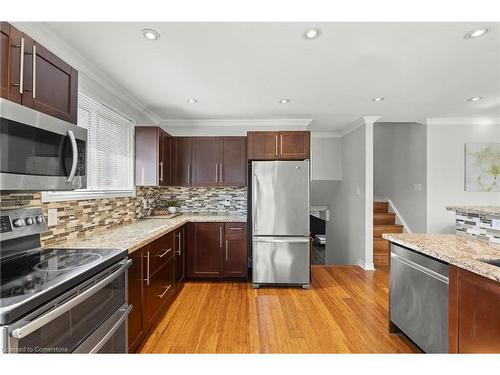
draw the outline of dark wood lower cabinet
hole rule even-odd
[[[175,265],[176,283],[179,283],[184,280],[185,276],[185,253],[186,255],[185,246],[185,226],[179,228],[174,231],[175,249]]]
[[[150,276],[149,283],[146,281],[144,297],[144,305],[145,325],[146,329],[149,329],[159,316],[160,314],[164,312],[163,306],[171,301],[172,298],[175,293],[175,257],[171,257],[158,271]]]
[[[128,318],[128,331],[129,351],[135,351],[144,337],[145,332],[143,318],[143,287],[142,264],[142,251],[139,250],[129,255],[129,257],[133,262],[128,271],[128,303],[133,306]]]
[[[224,277],[246,278],[248,273],[248,259],[246,227],[246,223],[225,223],[225,241],[224,264]]]
[[[449,275],[449,353],[500,353],[500,283],[454,266],[450,266]]]

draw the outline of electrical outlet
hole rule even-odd
[[[356,195],[359,195],[357,196],[361,195],[361,188],[358,186],[356,186],[355,193],[356,191]]]
[[[225,196],[224,198],[223,205],[226,206],[230,206],[231,204],[230,200],[230,196]]]
[[[48,218],[47,222],[48,226],[52,226],[57,225],[58,221],[57,213],[57,209],[53,208],[48,210]]]
[[[421,190],[422,192],[422,184],[413,184],[413,187],[414,191],[420,192]]]
[[[492,228],[498,230],[500,230],[500,219],[492,219]]]

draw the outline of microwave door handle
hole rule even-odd
[[[78,152],[76,140],[74,134],[72,130],[68,130],[68,136],[70,139],[72,147],[72,165],[70,173],[67,182],[71,183],[75,175],[78,161]]]

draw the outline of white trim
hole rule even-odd
[[[53,202],[81,200],[89,200],[110,198],[127,197],[136,197],[136,192],[135,187],[133,190],[113,191],[86,191],[82,190],[66,191],[42,192],[41,197],[42,203]]]
[[[348,125],[340,130],[340,133],[342,137],[347,135],[351,133],[360,127],[368,123],[372,124],[379,120],[382,116],[363,116],[354,122]]]
[[[500,118],[488,117],[478,117],[472,118],[461,117],[457,118],[426,118],[426,125],[496,125],[500,124]]]
[[[195,126],[241,126],[250,126],[269,127],[282,126],[307,128],[309,126],[313,119],[309,118],[285,118],[281,119],[174,119],[162,120],[159,124],[172,127]]]
[[[105,88],[112,94],[139,112],[143,114],[146,118],[155,123],[159,123],[162,119],[148,108],[132,94],[111,78],[94,64],[45,25],[39,22],[11,22],[15,27],[21,30],[40,42],[46,47],[69,64],[74,68]]]
[[[396,206],[390,198],[386,197],[374,197],[374,202],[378,201],[379,202],[388,202],[390,211],[391,212],[395,213],[397,221],[398,224],[403,225],[404,229],[406,233],[412,234],[413,232],[404,219],[400,213]]]
[[[366,262],[360,259],[359,261],[358,259],[357,266],[358,266],[363,269],[369,271],[375,271],[374,263],[372,262]]]
[[[342,136],[340,133],[336,132],[311,132],[311,138],[341,138]]]

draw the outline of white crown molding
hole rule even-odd
[[[313,119],[305,118],[293,118],[291,119],[182,119],[162,120],[161,125],[173,127],[183,127],[187,126],[194,127],[204,127],[208,126],[227,127],[267,127],[271,128],[280,127],[307,129]]]
[[[73,67],[108,90],[108,91],[133,108],[144,115],[144,117],[155,123],[159,123],[162,119],[148,108],[128,91],[112,79],[99,68],[85,57],[79,52],[46,26],[39,22],[12,22],[13,25],[27,34],[34,39],[38,41]]]
[[[500,118],[486,117],[469,117],[471,118],[463,117],[459,117],[455,118],[427,118],[425,121],[426,125],[500,125]]]
[[[360,127],[364,125],[371,124],[371,125],[377,121],[382,117],[380,116],[364,116],[362,117],[351,124],[345,127],[340,130],[341,137],[345,136],[354,131]]]
[[[311,132],[311,138],[315,138],[313,139],[320,138],[339,138],[343,136],[340,133],[336,132]]]

